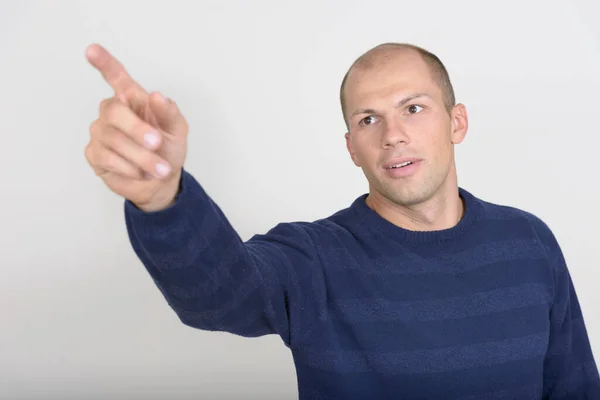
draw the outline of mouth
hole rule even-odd
[[[386,168],[391,169],[403,168],[414,163],[411,161],[406,161],[406,162],[395,164],[388,167]]]
[[[408,166],[416,164],[421,161],[421,159],[410,157],[405,157],[403,158],[396,158],[392,159],[389,161],[384,165],[384,169],[399,169],[408,167]]]
[[[384,169],[389,176],[393,178],[400,178],[407,177],[414,174],[417,170],[419,165],[422,160],[415,158],[397,158],[391,160],[384,165]]]

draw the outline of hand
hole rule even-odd
[[[187,145],[188,124],[175,103],[156,92],[148,93],[137,83],[131,77],[120,62],[101,46],[94,44],[87,47],[86,56],[88,60],[102,75],[115,92],[114,97],[103,100],[100,104],[99,118],[90,125],[91,138],[85,149],[85,156],[94,171],[112,191],[129,200],[144,211],[157,211],[165,208],[172,204],[178,192],[182,168],[186,157]]]

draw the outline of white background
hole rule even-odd
[[[345,72],[356,57],[377,44],[390,41],[415,43],[436,53],[448,67],[459,101],[467,105],[471,125],[466,139],[457,149],[459,184],[485,200],[526,209],[545,220],[561,242],[580,299],[596,358],[600,357],[600,294],[597,288],[600,267],[599,158],[600,28],[597,22],[600,6],[597,1],[299,1],[0,1],[0,9],[0,399],[160,399],[297,398],[296,377],[290,353],[277,336],[250,339],[192,329],[179,322],[131,250],[124,225],[122,200],[107,190],[87,165],[83,152],[101,100],[113,92],[83,56],[88,44],[98,41],[122,61],[134,77],[149,90],[159,90],[176,100],[191,124],[188,168],[225,212],[244,240],[283,221],[318,219],[344,207],[367,190],[366,180],[347,155],[337,89]]]

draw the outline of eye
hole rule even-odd
[[[359,125],[363,126],[367,126],[370,125],[375,122],[375,117],[373,116],[368,116],[359,121]]]
[[[407,108],[409,112],[409,114],[415,114],[419,112],[420,111],[419,108],[421,109],[424,108],[418,105],[411,105]]]

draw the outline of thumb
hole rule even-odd
[[[150,95],[150,100],[149,102],[151,110],[156,118],[156,122],[163,131],[176,136],[184,136],[187,134],[188,126],[187,122],[174,101],[157,92],[155,92]]]

